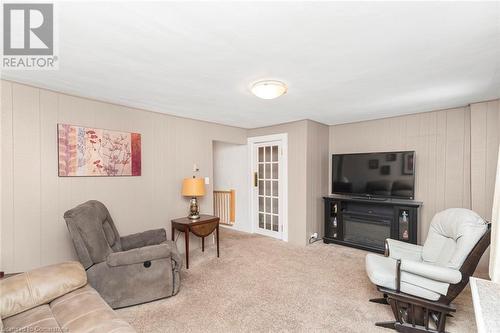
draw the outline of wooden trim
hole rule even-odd
[[[0,280],[6,279],[13,276],[20,274],[22,274],[22,272],[10,273],[0,272],[0,273],[4,273],[2,274],[4,275],[0,274]]]
[[[401,279],[401,259],[397,259],[396,264],[396,292],[400,293]]]
[[[391,306],[395,319],[394,325],[397,331],[407,333],[419,332],[436,333],[445,333],[446,316],[451,312],[455,312],[456,308],[452,305],[443,304],[436,301],[432,301],[400,292],[381,287],[377,287],[379,291],[387,295],[388,302]],[[429,328],[429,322],[432,318],[436,326],[436,330]],[[385,322],[374,324],[377,326],[388,327]],[[437,315],[435,319],[433,315]]]
[[[235,212],[236,208],[235,203],[235,191],[236,190],[232,189],[230,191],[230,222],[234,223],[235,221]]]
[[[461,275],[462,273],[462,278],[460,282],[456,284],[450,284],[448,291],[446,295],[440,297],[439,302],[445,303],[449,304],[460,294],[469,282],[469,279],[473,274],[478,265],[479,261],[486,250],[489,246],[491,241],[491,223],[488,223],[488,229],[471,251],[462,265],[460,269]]]
[[[196,220],[190,220],[189,218],[185,217],[175,219],[171,220],[171,223],[177,227],[178,225],[180,229],[176,229],[183,232],[184,230],[182,226],[188,225],[190,226],[207,223],[220,220],[219,219],[219,217],[205,214],[200,214],[200,218]]]
[[[214,210],[214,214],[220,217],[220,224],[228,225],[232,225],[235,223],[236,209],[235,194],[236,190],[233,189],[229,190],[213,190],[214,198],[213,202]]]
[[[435,301],[428,300],[420,297],[407,294],[403,292],[397,292],[397,291],[382,287],[376,288],[382,293],[387,294],[389,298],[393,298],[391,299],[397,300],[403,303],[412,303],[417,305],[426,307],[431,310],[439,311],[456,312],[456,307],[452,304],[446,304]]]

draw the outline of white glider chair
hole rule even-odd
[[[490,231],[489,224],[473,211],[461,208],[453,208],[437,213],[432,220],[426,241],[423,246],[416,245],[391,239],[386,240],[386,257],[374,254],[368,254],[366,258],[366,270],[369,278],[383,294],[385,298],[373,299],[373,302],[389,304],[395,317],[395,321],[375,323],[378,326],[395,329],[399,332],[445,332],[446,315],[457,310],[451,303],[467,285],[469,278],[474,272],[482,255],[490,243]]]

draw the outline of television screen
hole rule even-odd
[[[404,151],[401,152],[365,153],[349,154],[332,154],[332,193],[341,194],[347,194],[365,196],[392,197],[410,199],[414,199],[415,151]]]

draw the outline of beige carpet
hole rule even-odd
[[[269,332],[274,331],[363,332],[392,332],[374,326],[375,321],[393,320],[392,315],[388,306],[368,302],[369,298],[377,297],[378,293],[365,274],[364,259],[367,252],[337,245],[326,245],[321,242],[305,247],[296,246],[263,236],[241,233],[223,228],[221,235],[221,258],[216,258],[213,245],[203,253],[199,250],[193,252],[190,257],[190,269],[182,272],[181,290],[175,297],[119,310],[118,313],[140,332],[227,332],[250,331]],[[455,302],[457,313],[454,318],[449,318],[447,332],[476,332],[470,292],[468,287]]]

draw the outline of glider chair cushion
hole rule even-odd
[[[407,259],[419,261],[421,260],[422,254],[423,246],[413,244],[392,239],[386,239],[386,253],[390,258],[395,259]]]
[[[178,292],[180,285],[180,269],[182,262],[174,242],[167,240],[165,229],[150,230],[127,236],[121,237],[118,232],[108,210],[101,202],[93,200],[84,203],[66,212],[64,216],[78,256],[86,271],[90,285],[95,288],[112,308],[124,307],[174,295]]]
[[[450,284],[457,284],[463,279],[460,269],[469,254],[487,230],[487,223],[477,214],[467,209],[453,208],[437,213],[432,220],[427,239],[423,247],[395,240],[388,239],[386,243],[386,257],[369,253],[366,258],[366,271],[371,282],[380,287],[397,290],[398,260],[400,264],[400,291],[404,293],[434,301],[447,294]]]
[[[422,260],[426,262],[430,262],[445,266],[450,268],[459,269],[471,251],[487,230],[487,224],[479,215],[470,210],[462,208],[455,208],[442,211],[436,214],[432,220],[422,253]]]
[[[366,258],[366,270],[369,278],[372,283],[378,286],[394,290],[397,288],[396,283],[397,260],[389,257],[385,257],[374,254],[368,254]],[[432,300],[437,300],[441,297],[439,291],[446,293],[450,284],[428,279],[412,273],[402,271],[401,274],[400,291],[416,296]]]

